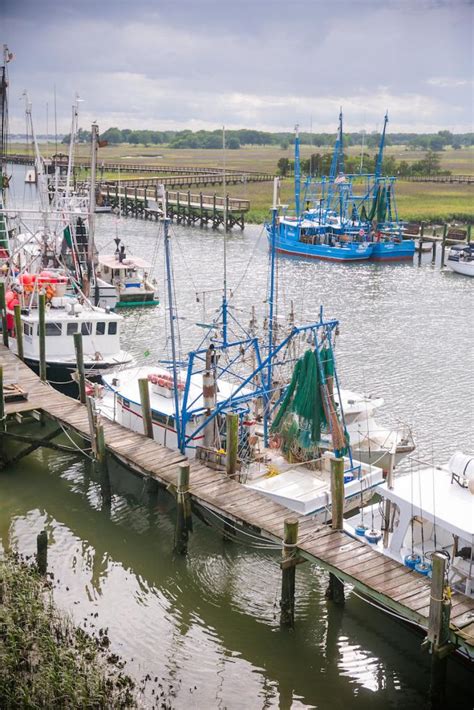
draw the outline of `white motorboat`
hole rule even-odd
[[[354,457],[360,461],[380,467],[387,472],[391,465],[396,466],[401,460],[415,449],[412,433],[407,425],[401,424],[391,430],[377,423],[374,418],[374,412],[384,404],[383,398],[377,398],[348,390],[340,389],[340,396],[346,428],[349,434]],[[340,401],[336,392],[336,402]]]
[[[430,575],[431,557],[435,551],[442,551],[449,558],[448,577],[451,587],[469,596],[474,597],[474,457],[455,452],[446,466],[421,466],[406,475],[399,475],[378,488],[377,493],[382,497],[382,503],[361,510],[357,515],[348,518],[345,522],[345,530],[371,545],[387,556],[403,563],[421,574]]]
[[[451,247],[446,264],[452,271],[468,276],[474,276],[474,244],[456,244]]]

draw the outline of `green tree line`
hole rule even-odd
[[[163,131],[120,129],[116,127],[111,127],[101,134],[101,140],[106,140],[111,144],[122,144],[165,145],[171,148],[212,149],[221,148],[223,144],[222,130],[206,131]],[[459,148],[474,145],[474,133],[454,134],[446,130],[434,134],[392,133],[386,137],[386,145],[403,145],[418,149],[439,151],[448,146]],[[295,139],[292,133],[273,133],[249,129],[226,130],[226,148],[237,149],[245,145],[271,146],[276,145],[287,151]],[[363,145],[369,149],[375,149],[378,145],[381,136],[378,132],[368,133],[344,133],[344,146]],[[335,144],[336,133],[303,133],[300,134],[300,143],[320,147]],[[90,142],[90,131],[78,129],[78,141],[84,143]],[[68,143],[71,136],[66,135],[61,142]]]
[[[392,156],[388,156],[383,160],[382,169],[382,174],[403,177],[421,175],[448,175],[452,172],[445,170],[441,171],[439,154],[432,150],[428,150],[423,159],[410,164],[405,160],[398,161]],[[320,176],[329,174],[332,158],[332,153],[312,154],[309,158],[300,160],[301,172],[305,175]],[[361,156],[350,156],[344,155],[344,171],[348,174],[374,173],[377,155],[365,153]],[[281,176],[289,176],[294,174],[294,161],[285,157],[281,157],[277,165],[278,171]]]

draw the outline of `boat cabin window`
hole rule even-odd
[[[68,336],[76,334],[78,331],[78,324],[77,322],[75,323],[68,323],[67,326],[67,334]]]
[[[111,335],[115,335],[117,332],[117,322],[110,322],[108,328],[108,334]]]
[[[24,323],[23,326],[23,331],[26,336],[32,336],[33,332],[33,327],[32,325],[28,323]]]
[[[91,335],[92,333],[92,323],[90,322],[83,322],[81,325],[81,331],[82,335]]]
[[[106,330],[106,323],[104,322],[97,322],[96,327],[96,333],[97,335],[101,335],[105,334]]]
[[[62,323],[46,322],[45,325],[45,335],[48,336],[60,336],[62,333]]]
[[[174,428],[174,417],[170,415],[166,415],[152,410],[152,421],[156,422],[165,426],[169,428]]]
[[[108,274],[110,270],[108,266],[104,264],[103,269],[104,274]]]

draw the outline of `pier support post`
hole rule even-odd
[[[442,247],[441,254],[441,268],[444,267],[445,263],[445,256],[446,242],[448,227],[449,226],[445,223],[443,227]]]
[[[8,331],[7,324],[6,311],[5,288],[5,284],[2,280],[0,283],[0,307],[2,327],[2,332],[3,344],[7,347],[9,346]]]
[[[3,367],[4,366],[0,365],[0,423],[4,423],[3,422],[5,418],[5,405],[3,384]]]
[[[295,518],[287,518],[284,522],[284,534],[281,565],[282,569],[282,581],[280,607],[281,608],[280,621],[280,626],[294,628],[295,590],[295,577],[297,552],[298,522]]]
[[[45,320],[46,298],[45,294],[41,293],[38,300],[39,310],[39,319],[38,323],[39,337],[39,372],[41,381],[46,382],[46,335]]]
[[[23,335],[21,319],[21,308],[19,304],[14,306],[14,312],[15,332],[17,343],[17,352],[18,356],[22,361],[24,360],[23,341]]]
[[[174,548],[178,554],[183,555],[187,554],[187,549],[189,534],[192,530],[192,520],[191,503],[189,495],[189,488],[190,468],[188,463],[179,464],[178,471],[178,479],[176,496],[177,508]]]
[[[76,356],[77,368],[78,379],[79,395],[80,400],[82,404],[86,403],[85,378],[84,365],[83,352],[83,348],[82,333],[75,333],[73,337]]]
[[[444,708],[447,662],[447,657],[453,648],[449,642],[449,626],[451,607],[451,602],[449,598],[445,598],[445,580],[447,557],[439,552],[434,552],[432,559],[432,574],[430,604],[427,639],[431,647],[431,666],[429,695],[432,709]]]
[[[108,468],[107,463],[107,458],[104,431],[102,423],[97,420],[96,423],[95,435],[96,449],[96,460],[99,473],[100,484],[103,508],[109,509],[111,504],[111,488]]]
[[[470,222],[467,226],[467,237],[466,235],[467,244],[469,244],[471,243],[471,239],[472,225]]]
[[[226,413],[226,472],[228,476],[233,477],[235,476],[237,467],[238,447],[238,434],[239,418],[237,413]]]
[[[432,248],[432,264],[435,264],[436,260],[437,244],[438,243],[434,240],[433,239]]]
[[[344,458],[331,457],[331,526],[333,530],[338,531],[343,530],[344,492]],[[336,576],[332,573],[329,573],[329,582],[325,593],[326,599],[330,600],[339,605],[343,605],[345,601],[344,594],[344,583]]]
[[[46,575],[47,569],[47,555],[48,541],[47,532],[43,529],[37,536],[37,564],[38,570],[41,575]]]
[[[144,434],[149,438],[153,439],[153,429],[149,389],[149,382],[147,378],[140,378],[138,381],[139,387],[140,399],[144,430]]]

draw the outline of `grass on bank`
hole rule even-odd
[[[7,710],[15,708],[129,708],[137,706],[133,694],[134,683],[129,677],[107,665],[116,661],[107,652],[105,646],[100,639],[94,639],[60,615],[53,605],[51,594],[43,580],[36,571],[17,558],[9,556],[0,560],[0,708]]]

